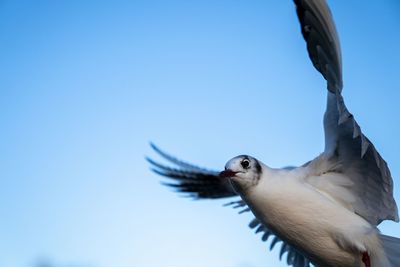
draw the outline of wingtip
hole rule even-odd
[[[154,173],[158,175],[163,176],[168,178],[167,174],[166,174],[160,170],[152,166],[151,168],[150,166],[150,170]]]
[[[159,165],[156,161],[151,158],[147,156],[144,157],[147,162],[152,166],[158,166]]]
[[[184,198],[190,198],[194,200],[199,199],[195,194],[188,192],[182,191],[179,184],[170,183],[162,181],[160,183],[161,185],[166,187],[173,192],[178,194],[179,197]]]
[[[275,246],[280,240],[277,236],[274,236],[274,238],[271,242],[270,247],[270,251],[272,251]]]
[[[154,162],[150,157],[146,156],[144,156],[144,158],[148,163],[152,164]]]
[[[249,227],[252,229],[253,229],[259,225],[260,223],[260,221],[256,218],[255,218],[249,223]]]
[[[160,184],[163,186],[174,189],[175,190],[177,190],[174,192],[181,192],[180,189],[180,184],[168,182],[162,181],[160,181]]]
[[[286,247],[287,249],[287,244],[285,243],[283,243],[280,250],[279,255],[279,260],[282,260],[283,255],[287,252]]]
[[[159,150],[157,146],[151,141],[149,141],[149,145],[153,150],[158,151]]]
[[[171,157],[156,145],[154,144],[156,143],[150,142],[149,143],[150,147],[158,154],[165,158]]]

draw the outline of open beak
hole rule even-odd
[[[235,176],[237,172],[232,171],[232,170],[227,169],[225,170],[221,172],[220,172],[219,176],[223,178],[231,177]]]

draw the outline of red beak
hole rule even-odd
[[[226,170],[225,170],[221,172],[220,172],[219,176],[223,178],[231,177],[235,176],[237,172],[232,171],[228,169]]]

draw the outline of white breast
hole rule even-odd
[[[250,194],[246,194],[245,200],[256,216],[261,221],[281,238],[308,256],[315,264],[325,266],[339,266],[348,267],[363,266],[361,260],[361,254],[356,251],[367,251],[366,242],[377,242],[376,230],[365,220],[326,196],[305,182],[298,172],[282,171],[277,171],[276,175],[268,175],[269,178],[261,179],[259,184],[253,188]],[[372,238],[376,241],[367,241]]]

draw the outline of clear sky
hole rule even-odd
[[[221,207],[224,201],[193,201],[179,197],[159,184],[161,178],[150,172],[143,156],[155,156],[148,145],[151,140],[165,150],[188,161],[218,170],[232,157],[241,154],[253,155],[272,167],[304,163],[323,150],[322,114],[325,106],[326,84],[310,63],[291,0],[154,1],[13,1],[2,0],[0,4],[0,151],[0,267],[29,267],[40,261],[51,261],[59,266],[132,267],[158,266],[169,267],[241,267],[286,266],[278,262],[277,252],[269,253],[266,245],[247,228],[250,215],[238,215],[232,209]],[[400,150],[400,72],[400,5],[398,0],[330,1],[342,45],[344,71],[344,96],[348,107],[390,166],[395,183],[395,197],[400,204],[400,164],[398,154]],[[400,237],[400,225],[390,222],[381,224],[382,232]]]

